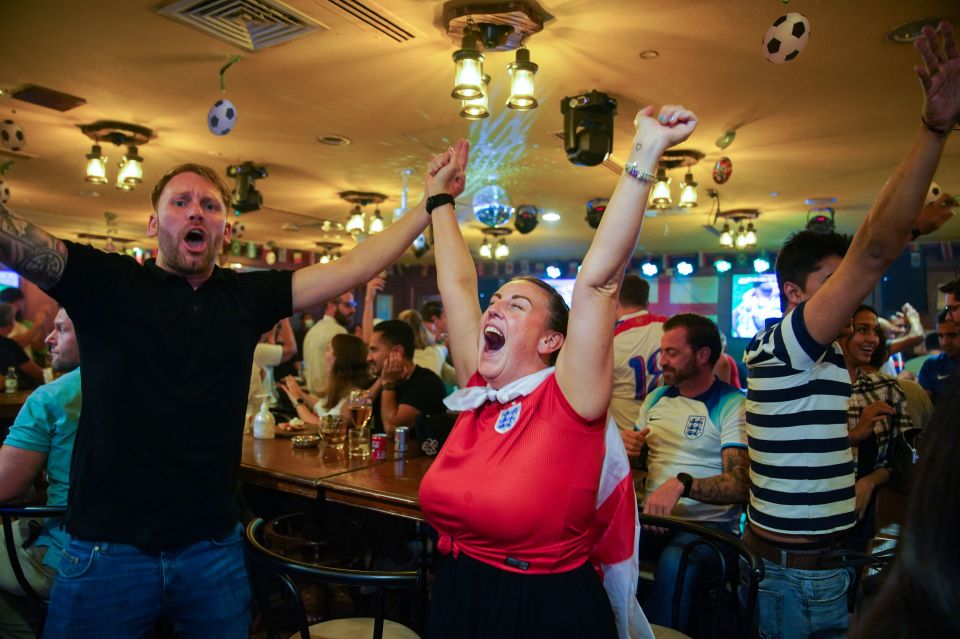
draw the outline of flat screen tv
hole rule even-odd
[[[7,270],[0,270],[0,290],[7,288],[20,288],[20,276],[15,272]]]
[[[543,280],[555,289],[567,303],[568,307],[572,305],[572,294],[575,281],[575,278],[561,279],[550,279],[548,278]]]
[[[761,274],[735,274],[732,279],[731,312],[731,335],[736,338],[752,338],[759,330],[763,329],[767,318],[777,318],[781,316],[779,291],[775,274],[771,273]]]

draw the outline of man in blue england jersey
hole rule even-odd
[[[846,411],[850,395],[850,379],[836,338],[861,302],[874,288],[887,267],[900,255],[908,241],[939,228],[951,215],[949,208],[921,207],[952,128],[960,121],[960,52],[950,24],[941,23],[937,32],[927,27],[916,43],[924,64],[916,67],[923,89],[922,121],[906,155],[889,179],[848,247],[841,236],[804,231],[789,238],[778,255],[776,269],[785,315],[752,339],[743,356],[749,370],[747,414],[751,488],[748,512],[749,524],[743,539],[764,559],[765,576],[760,585],[758,612],[762,637],[846,637],[848,570],[821,566],[819,557],[855,524],[855,469],[847,436]]]
[[[688,313],[673,316],[663,324],[660,359],[665,385],[654,389],[643,402],[634,431],[623,431],[621,435],[630,456],[639,456],[643,447],[647,448],[647,475],[645,487],[644,513],[694,521],[728,533],[737,532],[742,506],[747,500],[749,484],[743,397],[741,392],[716,378],[713,371],[721,352],[720,334],[715,324],[703,316]],[[671,626],[673,594],[682,550],[695,536],[683,532],[664,535],[646,534],[641,538],[641,554],[652,557],[660,551],[653,587],[643,607],[650,623]],[[678,629],[687,632],[696,583],[720,569],[712,551],[700,546],[691,556],[683,586]]]

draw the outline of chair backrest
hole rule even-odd
[[[676,627],[679,616],[679,609],[682,585],[690,554],[698,547],[710,548],[716,555],[722,570],[722,578],[730,587],[735,597],[740,579],[740,571],[739,562],[728,562],[727,558],[735,555],[746,562],[748,569],[748,589],[743,608],[735,606],[738,617],[739,637],[751,637],[756,635],[756,621],[754,613],[756,606],[758,587],[765,574],[762,559],[740,539],[712,528],[689,521],[640,513],[639,518],[641,524],[689,533],[699,537],[684,546],[679,564],[675,591],[673,596],[672,625]],[[712,636],[718,635],[720,604],[715,607],[712,628]]]
[[[315,583],[370,587],[375,589],[375,608],[374,639],[381,639],[384,623],[385,589],[414,587],[419,583],[420,575],[418,571],[370,571],[341,568],[310,563],[283,556],[266,547],[263,542],[264,521],[258,517],[249,523],[246,530],[248,556],[251,561],[251,576],[255,593],[268,622],[268,637],[272,631],[269,611],[270,605],[269,583],[273,582],[293,605],[301,638],[309,639],[309,631],[305,611],[296,586],[292,577]]]
[[[36,605],[40,613],[41,626],[40,630],[42,634],[42,625],[49,601],[34,589],[26,577],[21,566],[16,541],[14,537],[14,520],[18,518],[62,518],[66,512],[66,507],[40,506],[29,506],[0,504],[0,516],[4,533],[5,552],[7,553],[12,570],[19,585],[29,600]]]

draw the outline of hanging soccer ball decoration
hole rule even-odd
[[[796,58],[805,47],[809,39],[810,27],[808,20],[802,15],[798,13],[789,13],[778,18],[768,29],[763,38],[761,51],[768,61],[777,64],[788,62]]]
[[[530,205],[522,205],[516,208],[516,217],[514,221],[514,228],[521,234],[527,234],[534,230],[538,223],[538,211],[537,207]]]
[[[501,226],[510,221],[514,211],[510,204],[507,192],[500,186],[491,184],[478,190],[472,201],[474,217],[483,224],[491,228]]]
[[[6,118],[0,125],[0,142],[5,147],[13,151],[20,151],[25,145],[25,136],[21,127],[12,120]]]
[[[228,134],[235,127],[237,119],[237,111],[233,103],[228,99],[224,98],[216,102],[210,109],[208,114],[207,123],[210,132],[215,135],[222,136]]]
[[[0,204],[4,204],[8,202],[10,198],[10,192],[9,188],[5,182],[0,178]]]

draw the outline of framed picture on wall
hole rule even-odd
[[[380,320],[388,320],[393,318],[393,295],[381,293],[376,296],[376,305],[374,311],[374,318]]]

